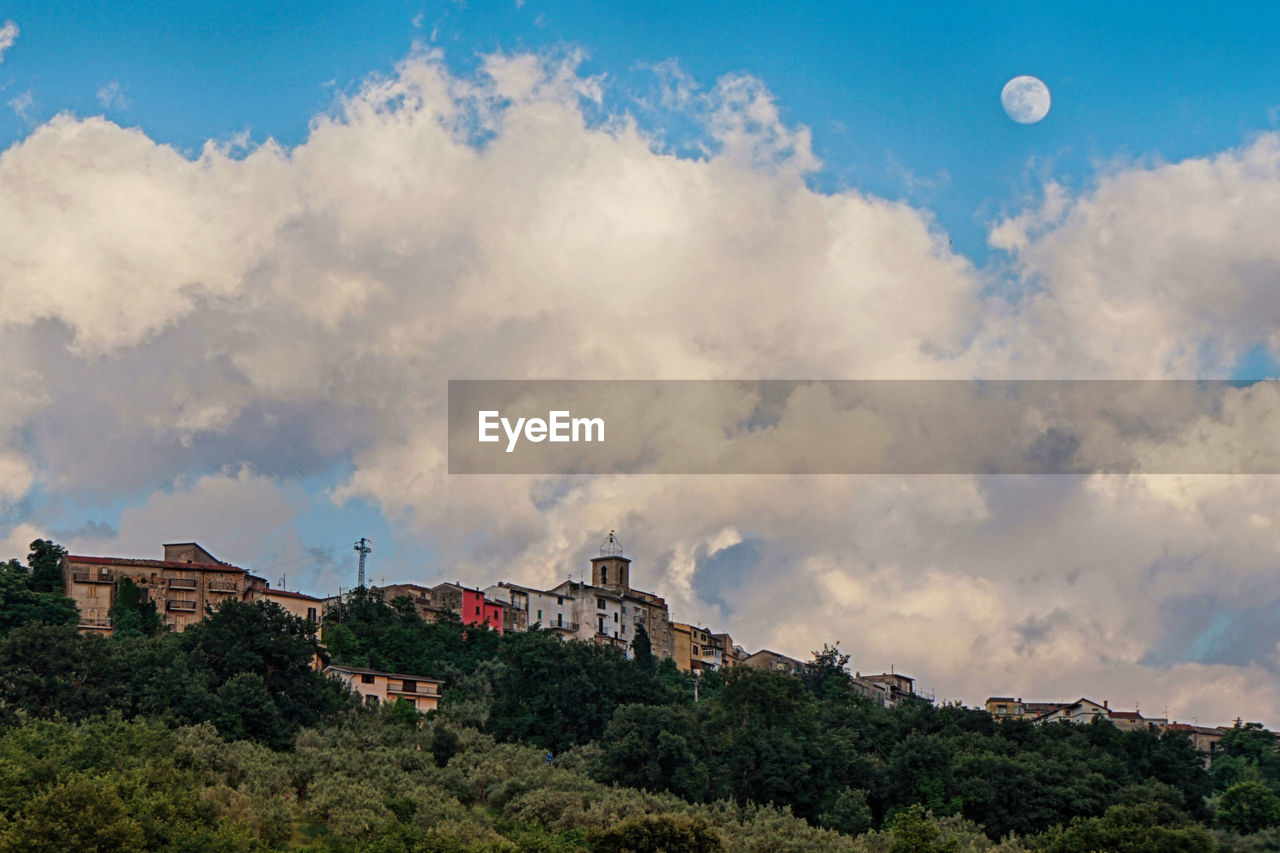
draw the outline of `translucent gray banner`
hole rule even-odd
[[[451,474],[1062,474],[1115,473],[1280,474],[1280,382],[1043,380],[1039,381],[932,381],[748,380],[744,381],[450,380],[448,461]]]

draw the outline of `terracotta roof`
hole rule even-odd
[[[278,589],[267,589],[263,590],[257,590],[260,594],[267,595],[278,595],[293,598],[303,599],[315,602],[321,602],[319,598],[303,593]]]
[[[1012,697],[991,697],[986,700],[987,703],[997,702],[1008,703],[1012,703],[1018,701]]]
[[[68,563],[74,563],[141,568],[150,568],[189,571],[213,571],[247,573],[245,569],[225,563],[214,564],[129,558],[87,556],[78,555],[67,555],[65,558]]]
[[[1135,711],[1136,712],[1111,711],[1108,715],[1112,718],[1136,720],[1142,720],[1144,719],[1140,713]]]
[[[350,666],[330,664],[322,672],[336,671],[350,674],[383,676],[388,678],[403,679],[443,684],[442,680],[424,676],[393,673],[365,668]]]

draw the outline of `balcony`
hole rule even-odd
[[[108,618],[96,618],[80,617],[78,627],[82,628],[107,629],[111,629],[111,620]]]
[[[435,697],[439,695],[436,683],[420,682],[416,684],[415,689],[404,689],[403,683],[397,686],[395,682],[389,683],[386,691],[388,695],[403,696],[426,696]]]
[[[572,623],[552,624],[545,626],[547,629],[551,630],[564,631],[572,633],[577,633],[579,629],[579,624],[571,622]]]
[[[169,599],[166,603],[166,608],[171,611],[190,612],[195,612],[197,609],[197,602],[193,600]]]
[[[168,585],[170,589],[189,590],[198,590],[199,582],[198,578],[168,578]]]
[[[115,582],[114,573],[109,570],[103,569],[98,571],[76,570],[72,571],[72,578],[73,582],[111,584]]]
[[[237,585],[232,582],[211,581],[208,585],[208,591],[212,593],[237,593],[239,590]]]

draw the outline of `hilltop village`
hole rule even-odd
[[[425,622],[457,617],[464,625],[483,625],[500,634],[542,629],[561,637],[614,647],[631,659],[638,636],[645,635],[654,657],[672,660],[681,671],[694,674],[743,666],[803,675],[807,662],[767,648],[752,652],[734,643],[729,633],[673,619],[664,597],[631,586],[631,562],[612,530],[597,554],[591,558],[591,582],[568,580],[544,590],[503,581],[478,589],[455,581],[426,585],[404,582],[371,587],[369,591],[388,602],[406,598]],[[155,607],[170,631],[181,632],[225,600],[271,602],[322,630],[325,612],[345,604],[352,592],[322,597],[271,587],[266,579],[219,559],[195,542],[164,544],[162,559],[65,555],[63,570],[65,593],[78,607],[80,631],[106,635],[113,632],[109,612],[121,580],[129,579]],[[1023,701],[1020,697],[992,696],[982,705],[995,719],[1081,723],[1106,718],[1122,730],[1154,729],[1185,733],[1199,751],[1212,756],[1218,741],[1232,727],[1189,724],[1120,709],[1083,697],[1070,701]],[[441,682],[425,676],[334,665],[325,669],[361,695],[379,701],[403,699],[422,712],[438,706]],[[851,691],[882,706],[891,707],[909,698],[932,702],[934,696],[916,689],[914,678],[893,671],[875,674],[854,673]]]

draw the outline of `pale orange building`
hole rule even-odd
[[[277,604],[289,613],[306,621],[319,628],[323,620],[323,599],[298,592],[266,588],[251,588],[246,600],[255,601],[269,601]]]
[[[356,667],[337,665],[329,665],[323,670],[324,674],[340,679],[367,702],[372,700],[376,705],[401,699],[410,703],[420,712],[435,710],[438,706],[442,681],[422,676],[391,673]]]

